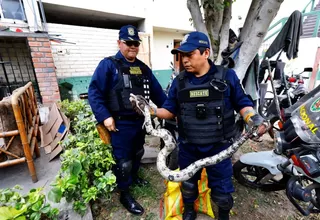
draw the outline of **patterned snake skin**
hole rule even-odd
[[[185,181],[191,178],[199,170],[207,166],[216,164],[223,160],[232,156],[239,148],[244,142],[252,136],[253,132],[251,131],[244,134],[227,149],[213,156],[202,159],[195,162],[191,164],[183,170],[177,171],[170,170],[166,165],[166,159],[176,146],[176,141],[169,131],[165,129],[154,129],[151,120],[151,115],[148,106],[146,106],[143,111],[138,107],[145,116],[144,125],[148,134],[161,138],[164,141],[165,145],[158,155],[157,160],[157,168],[162,177],[170,181],[176,182],[180,182]],[[139,102],[135,95],[131,95],[132,99],[137,103]]]

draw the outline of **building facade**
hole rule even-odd
[[[51,103],[63,98],[76,98],[82,93],[86,93],[89,82],[95,68],[101,59],[116,53],[118,49],[116,42],[119,28],[124,25],[131,24],[138,27],[142,40],[139,57],[143,61],[150,66],[164,89],[174,68],[178,72],[181,68],[180,64],[170,52],[173,48],[178,46],[186,33],[194,30],[191,21],[191,17],[186,5],[186,0],[141,0],[137,1],[123,0],[112,1],[108,0],[93,0],[89,1],[67,0],[1,0],[0,8],[0,86],[10,84],[10,90],[30,80],[38,86],[38,91],[43,103]],[[239,0],[234,3],[231,27],[235,30],[242,26],[250,5],[247,0]],[[290,15],[292,8],[289,0],[285,0],[283,4],[288,4],[288,7],[281,7],[279,15]],[[10,92],[3,90],[4,95]]]

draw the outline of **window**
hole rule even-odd
[[[0,14],[1,18],[9,19],[22,20],[26,20],[24,9],[23,5],[21,0],[0,0]]]

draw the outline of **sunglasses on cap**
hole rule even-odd
[[[138,47],[140,46],[140,42],[138,41],[121,41],[129,47],[133,46]]]

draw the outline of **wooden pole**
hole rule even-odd
[[[11,160],[6,160],[8,161],[2,162],[0,164],[0,168],[6,167],[18,164],[25,162],[25,161],[26,160],[24,156],[23,158]]]
[[[30,147],[28,140],[28,135],[27,135],[25,126],[21,112],[19,105],[19,98],[32,84],[30,81],[27,85],[21,88],[17,89],[17,91],[13,94],[11,99],[12,101],[12,105],[17,125],[18,129],[20,133],[20,136],[28,166],[31,177],[33,182],[37,182],[38,181],[34,164]]]

